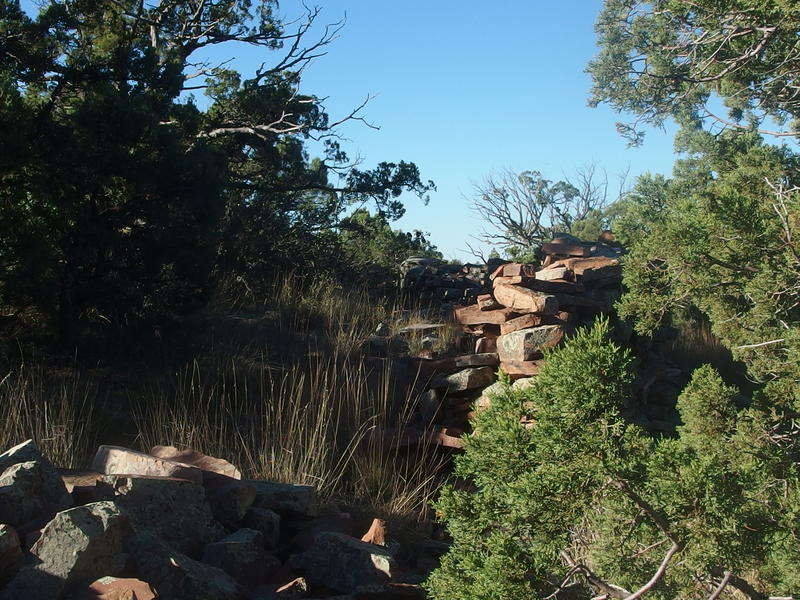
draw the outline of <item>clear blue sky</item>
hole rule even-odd
[[[629,149],[614,127],[620,117],[607,108],[590,109],[587,105],[590,79],[583,69],[597,52],[593,24],[602,4],[600,0],[565,0],[561,2],[508,0],[493,4],[469,0],[457,2],[432,1],[326,0],[320,20],[330,22],[348,16],[338,40],[305,72],[303,91],[329,97],[326,105],[333,116],[344,114],[370,94],[376,96],[365,109],[365,116],[381,128],[378,132],[357,124],[346,129],[349,150],[364,157],[367,168],[382,160],[414,160],[425,179],[434,179],[438,189],[425,207],[413,196],[406,199],[407,213],[396,226],[426,231],[447,257],[469,259],[464,242],[483,225],[467,207],[473,183],[501,169],[541,171],[548,179],[560,179],[584,163],[595,162],[612,176],[630,167],[631,176],[648,171],[669,174],[674,160],[671,132],[650,131],[643,147]],[[291,16],[295,3],[282,2],[281,9]]]
[[[674,158],[672,147],[673,132],[650,131],[643,147],[629,149],[614,128],[620,117],[604,107],[592,109],[587,106],[590,80],[583,70],[597,51],[593,24],[601,8],[602,0],[501,0],[493,4],[471,0],[406,0],[402,2],[379,0],[321,0],[320,26],[346,18],[345,26],[324,57],[318,59],[305,71],[301,92],[329,98],[324,104],[334,120],[349,113],[369,95],[374,96],[362,114],[381,129],[376,131],[358,123],[345,124],[340,131],[350,140],[343,145],[351,156],[362,156],[364,169],[383,161],[414,161],[419,167],[423,178],[434,180],[438,188],[427,207],[412,195],[405,198],[407,213],[395,226],[407,230],[424,230],[447,258],[470,259],[465,243],[484,226],[468,208],[472,185],[501,170],[537,170],[554,181],[569,175],[579,166],[593,162],[606,170],[611,178],[629,167],[631,178],[646,171],[669,174]],[[227,59],[247,77],[257,66],[274,58],[248,46],[239,45],[215,50],[219,59]],[[282,0],[280,8],[287,21],[304,15],[300,0]],[[23,8],[35,13],[32,0],[22,0]]]

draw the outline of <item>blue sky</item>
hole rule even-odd
[[[333,120],[347,114],[368,96],[373,96],[362,115],[381,129],[375,131],[359,123],[348,123],[340,129],[349,155],[363,157],[362,168],[369,168],[381,161],[414,161],[425,180],[431,179],[438,185],[427,207],[412,195],[405,198],[407,213],[394,227],[426,232],[447,258],[470,259],[466,244],[484,225],[468,207],[473,185],[499,170],[537,170],[550,180],[563,179],[583,164],[594,163],[608,172],[610,178],[629,168],[631,178],[648,171],[669,174],[674,160],[671,131],[650,130],[642,147],[629,149],[614,127],[620,117],[605,107],[593,109],[586,106],[591,82],[583,70],[597,51],[593,26],[602,5],[602,0],[501,0],[493,4],[471,0],[406,0],[400,3],[381,0],[320,0],[319,26],[347,19],[336,41],[304,73],[301,92],[323,97]],[[226,59],[246,77],[259,65],[276,58],[244,44],[216,49],[215,56]],[[300,0],[283,0],[279,8],[288,21],[303,16],[304,10]],[[23,8],[35,13],[32,0],[22,0]]]
[[[334,117],[344,114],[368,95],[374,95],[363,114],[381,128],[377,132],[357,123],[344,129],[350,152],[363,156],[365,168],[383,160],[414,160],[425,179],[434,179],[438,189],[425,207],[414,196],[406,198],[407,213],[396,225],[405,230],[425,230],[448,258],[469,259],[465,242],[484,224],[467,208],[473,184],[502,169],[541,171],[548,179],[561,179],[583,164],[595,162],[612,176],[630,167],[631,176],[649,171],[669,174],[674,160],[671,132],[649,131],[643,147],[629,149],[614,127],[620,117],[607,108],[590,109],[587,102],[591,81],[583,69],[597,52],[593,25],[602,3],[598,0],[566,0],[562,2],[507,0],[492,4],[470,0],[457,2],[432,1],[326,0],[320,20],[331,23],[346,15],[346,24],[335,43],[304,74],[302,91],[329,97],[326,106]],[[286,15],[292,15],[294,6],[286,1],[280,5]]]

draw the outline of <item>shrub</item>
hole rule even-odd
[[[476,433],[467,441],[465,454],[457,461],[457,475],[467,479],[473,490],[446,488],[436,506],[453,536],[453,546],[426,584],[433,599],[503,599],[608,597],[613,598],[710,598],[718,588],[733,593],[734,588],[752,598],[767,598],[767,592],[798,592],[798,533],[797,518],[799,507],[796,430],[777,433],[766,398],[740,409],[737,390],[725,384],[710,366],[699,368],[677,402],[683,423],[676,437],[653,437],[629,422],[630,356],[608,340],[609,322],[600,319],[592,328],[581,330],[562,347],[552,351],[534,385],[521,392],[508,387],[476,420]]]

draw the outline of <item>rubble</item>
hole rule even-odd
[[[619,296],[621,281],[620,249],[602,242],[585,242],[565,234],[558,234],[551,242],[544,245],[541,266],[497,260],[480,270],[484,278],[472,278],[482,286],[474,295],[464,296],[451,315],[472,340],[467,346],[473,353],[441,358],[420,365],[420,375],[431,374],[427,389],[417,393],[417,417],[413,421],[432,430],[427,433],[410,429],[402,434],[403,443],[432,443],[457,449],[460,432],[470,432],[475,410],[490,405],[491,391],[497,388],[495,372],[498,368],[512,381],[528,381],[537,375],[543,363],[543,351],[557,345],[579,325],[612,310],[613,303]],[[412,271],[419,277],[411,284],[406,280],[406,288],[420,290],[423,282],[436,280],[436,287],[443,284],[436,264],[425,262],[424,269]],[[421,261],[415,267],[424,267]],[[467,269],[459,277],[465,277]]]
[[[307,552],[296,556],[294,564],[303,567],[306,572],[305,578],[309,583],[324,586],[338,592],[346,594],[366,585],[384,584],[390,582],[397,568],[396,560],[384,547],[362,541],[342,534],[326,532],[318,535],[315,545]]]
[[[368,525],[337,508],[322,507],[312,486],[246,479],[234,464],[188,448],[155,445],[148,454],[117,446],[100,446],[89,471],[60,474],[29,440],[0,455],[0,600],[29,599],[137,598],[251,600],[286,598],[425,598],[417,584],[424,576],[412,570],[424,564],[426,573],[437,564],[439,555],[398,552],[395,540],[388,542],[385,522],[377,518],[359,540]],[[439,333],[441,342],[455,337],[448,351],[423,347],[418,356],[403,359],[417,381],[409,387],[403,419],[369,435],[400,448],[413,445],[431,446],[445,454],[461,451],[475,416],[508,386],[521,390],[535,384],[547,350],[557,345],[580,324],[610,310],[622,284],[618,251],[610,246],[560,236],[545,247],[541,266],[500,261],[457,268],[418,258],[407,263],[403,290],[440,301],[458,302],[461,306],[417,311],[395,335],[386,323],[360,349],[398,357],[420,336]],[[651,421],[666,422],[673,417],[650,412]],[[532,414],[520,426],[536,427]]]

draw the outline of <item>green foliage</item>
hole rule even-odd
[[[372,215],[365,209],[358,209],[340,222],[340,236],[344,254],[349,264],[359,267],[374,265],[382,267],[393,273],[402,261],[412,256],[421,256],[442,259],[442,255],[431,242],[427,240],[423,232],[416,230],[412,233],[392,229],[387,218],[380,214]]]
[[[308,48],[302,44],[319,11],[309,10],[306,23],[295,32],[288,31],[276,13],[276,1],[209,0],[200,6],[181,0],[155,4],[74,0],[44,5],[34,19],[26,16],[14,0],[2,0],[0,15],[0,204],[0,301],[18,307],[34,306],[58,323],[63,342],[75,343],[82,323],[91,321],[121,325],[143,316],[188,311],[206,302],[217,280],[228,275],[267,278],[281,267],[314,264],[326,269],[337,262],[339,221],[348,205],[371,203],[389,220],[402,216],[401,194],[409,191],[424,199],[434,184],[422,182],[415,164],[382,162],[370,170],[355,169],[334,139],[331,122],[318,98],[298,93],[300,69],[336,35],[330,28]],[[248,77],[226,66],[199,66],[197,54],[217,45],[238,42],[284,53]],[[310,161],[304,144],[307,137],[326,140],[324,157]],[[183,92],[202,88],[212,103],[200,109]]]
[[[793,236],[800,211],[800,195],[792,188],[798,181],[797,157],[784,149],[763,145],[757,136],[730,133],[715,137],[697,130],[681,140],[691,155],[677,163],[673,180],[649,177],[642,178],[622,208],[614,228],[631,251],[625,260],[624,281],[629,291],[620,303],[621,314],[633,318],[640,332],[650,332],[676,307],[695,306],[708,316],[714,333],[733,351],[734,357],[746,363],[752,375],[764,380],[787,376],[796,380],[800,372],[797,356],[798,291],[796,287],[800,272]]]
[[[560,565],[559,550],[570,545],[570,530],[593,505],[608,473],[625,470],[625,448],[637,437],[631,428],[620,421],[626,386],[630,379],[629,354],[606,342],[608,322],[581,331],[563,347],[548,354],[546,364],[532,387],[521,393],[509,388],[495,397],[490,407],[476,416],[476,433],[467,440],[466,453],[456,461],[456,473],[476,486],[476,493],[447,487],[437,505],[454,539],[453,547],[426,585],[434,598],[528,598],[553,592],[547,577]],[[536,425],[529,430],[519,423],[522,416],[535,418]]]
[[[606,102],[619,111],[637,115],[633,123],[618,124],[618,129],[634,143],[640,142],[643,134],[637,129],[642,122],[661,125],[667,117],[675,117],[685,123],[705,117],[738,128],[758,124],[770,116],[796,132],[800,101],[791,90],[796,89],[800,72],[797,32],[800,27],[800,8],[792,0],[738,0],[723,2],[712,0],[658,0],[651,2],[636,0],[606,0],[596,25],[601,52],[588,68],[594,80],[591,104]],[[727,118],[715,114],[708,104],[715,96],[723,98],[728,110]]]
[[[666,559],[668,567],[647,590],[648,599],[708,598],[725,570],[734,573],[733,588],[786,593],[797,592],[798,578],[791,561],[797,558],[798,471],[796,439],[771,437],[770,413],[758,407],[739,408],[737,390],[726,385],[710,366],[698,369],[677,403],[683,422],[675,438],[653,438],[630,423],[630,356],[608,341],[608,322],[600,321],[549,353],[544,367],[532,386],[521,393],[507,386],[476,419],[476,433],[467,440],[466,453],[457,460],[457,472],[475,491],[447,487],[437,505],[455,542],[426,585],[433,598],[497,598],[501,599],[591,597],[614,586],[622,598],[646,586]],[[529,429],[520,424],[521,416],[535,424]]]

